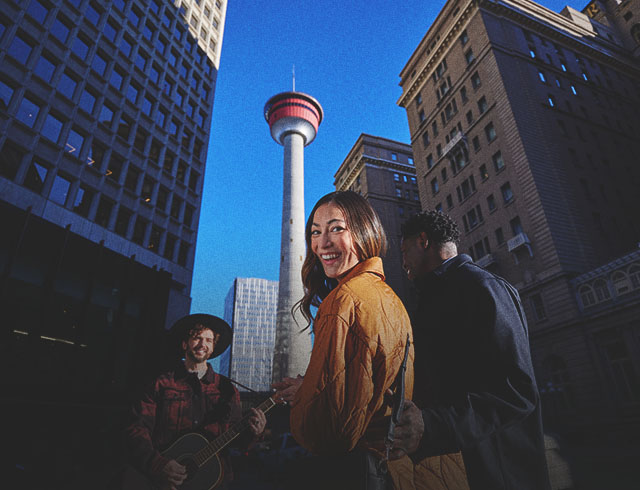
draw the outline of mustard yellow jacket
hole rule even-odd
[[[291,431],[298,442],[314,454],[335,454],[353,449],[365,433],[370,423],[379,421],[391,411],[383,402],[384,393],[392,385],[402,363],[407,334],[411,337],[411,344],[406,374],[406,398],[411,399],[413,388],[413,341],[409,317],[401,301],[385,282],[381,258],[375,257],[360,263],[345,276],[320,305],[314,323],[314,343],[308,368],[292,405],[290,420]]]

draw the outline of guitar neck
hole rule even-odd
[[[218,437],[196,454],[196,460],[205,461],[220,451],[236,438],[243,431],[249,427],[249,421],[250,415],[246,415],[245,417],[235,424],[224,433]],[[256,408],[264,413],[265,413],[276,405],[276,402],[270,397],[262,403]]]

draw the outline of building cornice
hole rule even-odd
[[[349,172],[344,182],[337,190],[341,191],[346,190],[351,186],[357,177],[362,171],[367,166],[374,168],[378,168],[395,171],[406,173],[412,175],[416,175],[416,171],[414,166],[394,161],[390,161],[385,159],[377,158],[365,155],[361,155],[357,162]],[[339,172],[337,172],[334,186],[338,179]]]
[[[407,90],[401,96],[395,104],[405,108],[408,103],[423,85],[425,81],[440,61],[448,51],[457,34],[462,31],[462,26],[466,24],[468,20],[477,8],[478,4],[480,0],[471,0],[463,9],[454,25],[449,29],[444,38],[440,41],[432,55],[428,58],[416,77]],[[428,41],[433,43],[432,39],[433,35],[437,33],[442,24],[447,20],[446,16],[440,20],[440,18],[448,9],[446,4],[438,17],[408,62],[400,73],[401,78],[406,76],[407,68],[414,63],[418,64],[429,44]]]
[[[593,31],[579,25],[567,17],[529,0],[471,0],[465,7],[457,20],[451,27],[433,53],[425,62],[419,73],[397,101],[397,105],[406,108],[440,61],[446,54],[468,20],[477,10],[483,9],[510,19],[537,32],[543,33],[551,39],[558,40],[580,50],[587,50],[591,56],[602,62],[638,76],[639,70],[633,66],[633,60],[625,54],[624,49],[604,39],[597,38]],[[436,20],[423,40],[401,72],[400,77],[406,77],[410,65],[418,62],[423,55],[428,42],[433,38],[428,33],[436,34],[446,19],[436,19]],[[594,41],[583,41],[579,38],[591,39]],[[441,13],[445,12],[446,5]],[[601,45],[594,46],[596,42]]]

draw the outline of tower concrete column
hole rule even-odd
[[[304,232],[305,224],[304,201],[304,147],[311,143],[315,137],[318,126],[323,116],[322,109],[318,102],[308,95],[297,92],[285,92],[272,97],[265,106],[265,118],[270,125],[272,138],[284,147],[282,227],[281,232],[281,247],[276,332],[272,377],[273,381],[280,381],[284,376],[293,377],[305,374],[311,351],[311,338],[309,329],[304,330],[307,324],[299,310],[293,311],[295,305],[303,296],[304,292],[301,275],[302,266],[306,251]]]

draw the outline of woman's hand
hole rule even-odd
[[[285,377],[282,381],[272,384],[272,388],[276,390],[275,396],[280,399],[290,404],[292,404],[294,398],[297,392],[303,381],[303,377],[299,375],[295,378]]]

